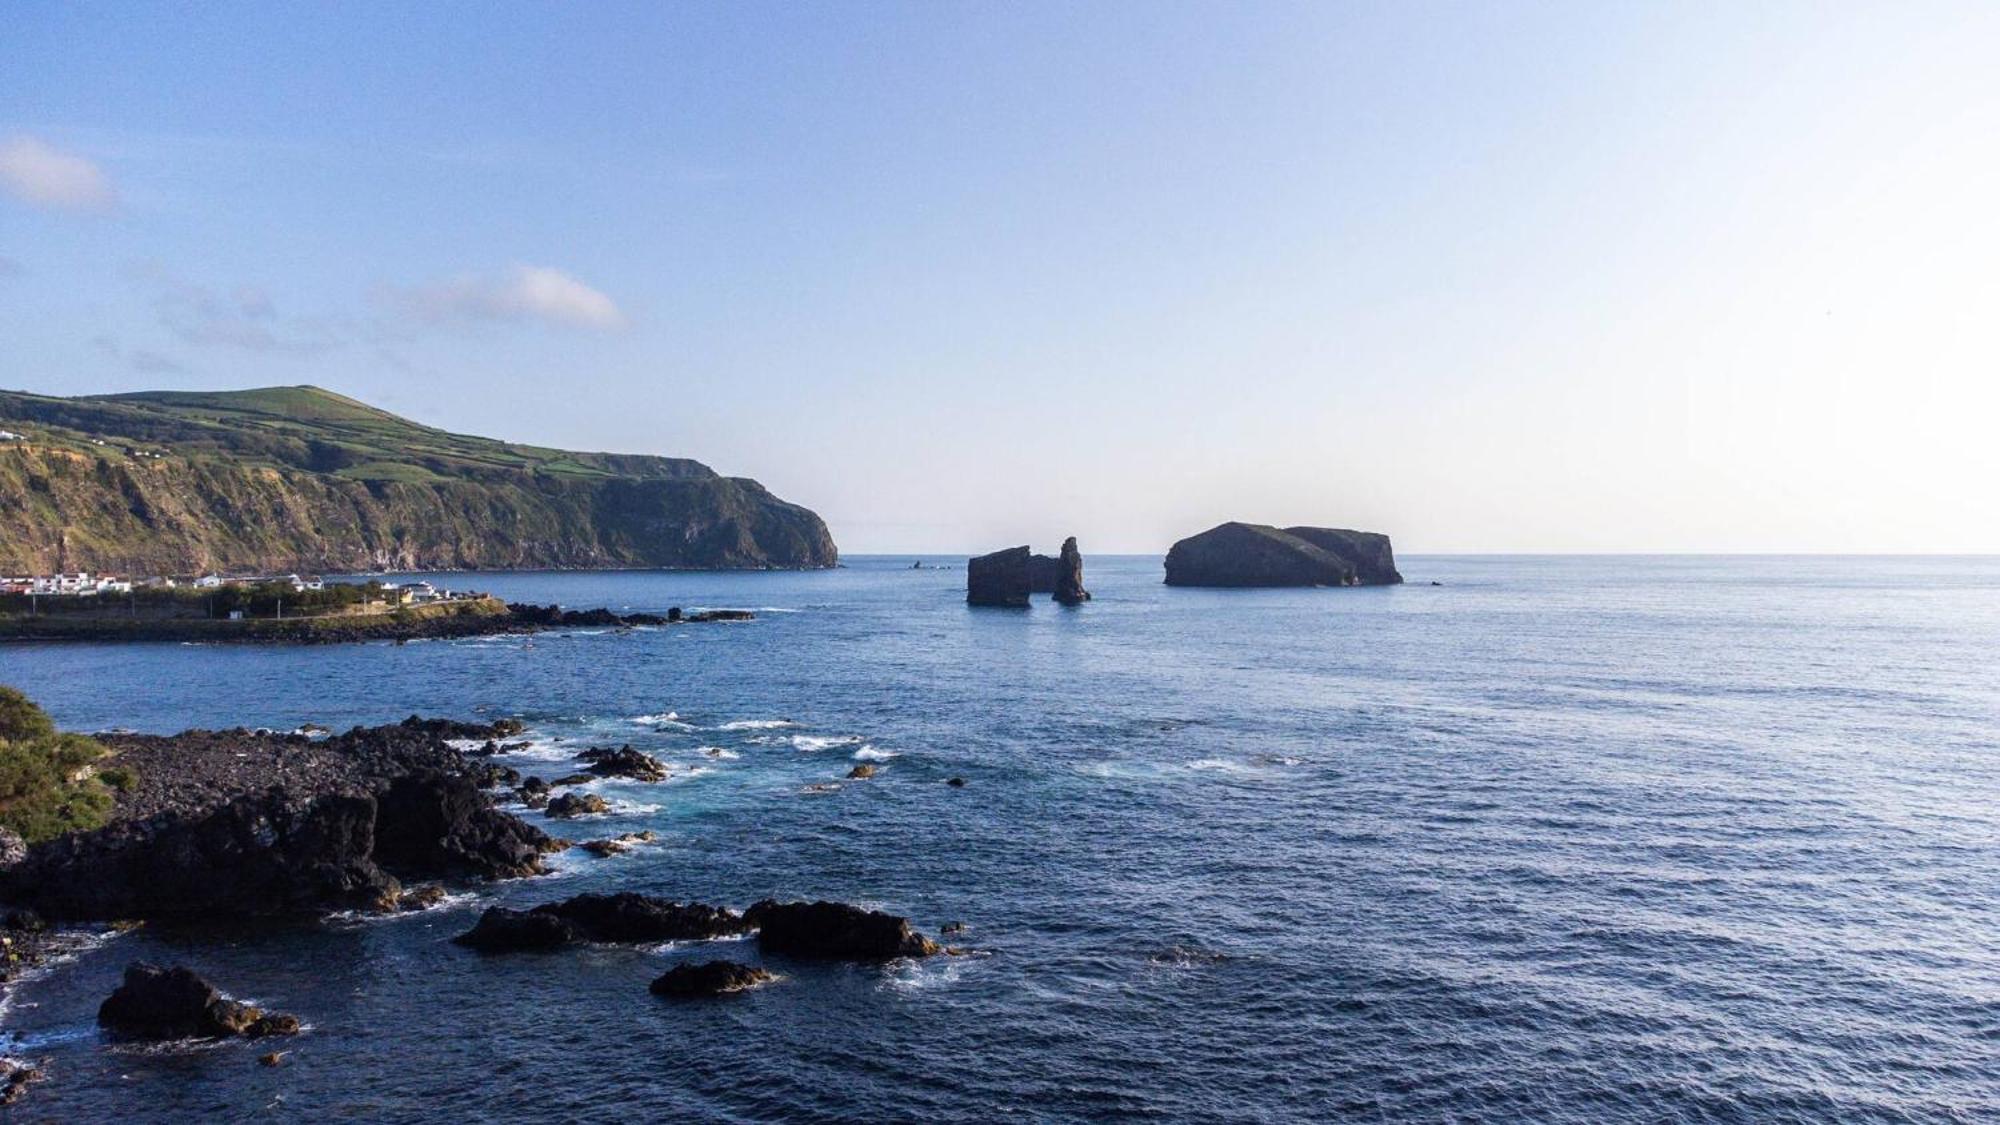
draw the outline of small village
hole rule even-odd
[[[32,576],[0,576],[0,595],[26,595],[56,598],[85,598],[148,591],[214,591],[228,588],[259,589],[288,586],[296,594],[324,591],[330,583],[319,576],[283,575],[240,575],[160,576],[132,578],[86,572]],[[367,586],[372,599],[394,606],[411,606],[480,598],[483,594],[443,589],[428,581],[392,582],[376,579],[335,579],[333,585]]]

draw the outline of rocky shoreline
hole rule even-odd
[[[547,855],[576,846],[607,859],[653,837],[649,832],[577,845],[549,834],[509,808],[536,809],[538,795],[605,776],[661,781],[668,767],[628,747],[578,748],[575,773],[546,784],[490,760],[523,731],[514,719],[475,723],[412,717],[400,723],[332,733],[194,729],[178,735],[108,734],[96,736],[131,782],[119,788],[114,809],[102,825],[0,850],[0,941],[8,962],[1,989],[21,970],[79,947],[90,933],[152,922],[227,934],[254,919],[416,911],[446,902],[446,885],[466,886],[545,875]],[[870,962],[951,953],[898,916],[841,903],[760,901],[744,910],[618,892],[584,894],[523,909],[492,905],[455,941],[477,955],[753,936],[761,952],[784,959]],[[133,965],[98,1017],[108,1038],[201,1039],[288,1036],[309,1028],[299,1016],[265,1012],[222,993],[187,966]],[[664,975],[633,982],[655,996],[688,1001],[737,994],[783,979],[765,967],[716,960],[672,965]],[[0,1060],[0,1103],[22,1096],[43,1072],[32,1060]],[[280,1066],[286,1051],[271,1051],[259,1061]]]
[[[754,619],[751,611],[723,609],[686,613],[675,607],[663,615],[647,613],[619,614],[607,609],[575,610],[482,598],[383,614],[307,617],[279,620],[142,619],[51,615],[0,615],[0,641],[161,642],[179,643],[326,644],[443,639],[506,634],[524,634],[566,628],[632,628]]]

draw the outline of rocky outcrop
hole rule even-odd
[[[568,793],[553,798],[547,803],[546,816],[562,819],[604,813],[609,810],[609,803],[602,797],[594,794],[580,793]]]
[[[1083,587],[1082,560],[1075,536],[1065,538],[1060,550],[1056,578],[1052,588],[1055,601],[1065,605],[1078,605],[1090,599],[1092,595]]]
[[[1253,587],[1386,585],[1401,583],[1387,536],[1374,533],[1311,527],[1280,528],[1231,521],[1175,543],[1166,557],[1166,584],[1176,586]]]
[[[668,767],[658,759],[637,750],[628,743],[618,748],[592,748],[578,755],[578,759],[588,764],[589,772],[602,777],[621,777],[648,782],[655,782],[665,779],[669,772]]]
[[[693,460],[549,450],[438,431],[314,387],[290,387],[210,394],[155,393],[68,399],[0,391],[0,427],[26,435],[0,448],[0,573],[44,573],[81,570],[147,574],[329,572],[429,569],[654,568],[731,569],[814,568],[835,566],[838,553],[825,524],[814,512],[776,497],[753,479],[726,477]]]
[[[473,929],[453,939],[459,944],[487,953],[554,949],[576,942],[637,943],[712,939],[744,932],[748,925],[743,916],[724,908],[697,903],[681,903],[628,892],[613,894],[586,894],[524,911],[501,907],[486,909]]]
[[[127,967],[121,986],[100,1006],[97,1022],[111,1034],[121,1038],[155,1040],[194,1038],[259,1037],[297,1033],[301,1025],[296,1017],[280,1013],[265,1013],[254,1006],[226,998],[201,977],[185,967],[166,969],[144,963],[135,963]]]
[[[323,739],[245,731],[190,731],[177,736],[107,735],[100,738],[137,779],[131,790],[119,793],[109,823],[97,830],[65,835],[31,846],[24,861],[0,873],[0,897],[60,920],[208,918],[392,906],[401,896],[401,879],[502,879],[536,873],[556,843],[533,826],[493,807],[462,758],[436,731],[407,724],[355,730]]]
[[[1018,608],[1028,606],[1030,593],[1030,549],[1026,545],[995,552],[968,560],[967,601],[968,605]]]
[[[676,998],[710,997],[743,991],[758,987],[777,978],[764,969],[723,960],[715,960],[697,964],[687,963],[677,965],[652,982],[649,990],[655,995]]]
[[[930,956],[941,951],[935,942],[917,933],[907,919],[846,904],[826,901],[781,903],[764,899],[745,912],[744,919],[758,930],[759,947],[766,951],[802,957],[861,960]]]

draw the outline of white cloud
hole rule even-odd
[[[34,137],[19,135],[0,142],[0,189],[31,205],[59,209],[90,210],[108,208],[117,202],[116,192],[100,168],[87,158],[61,151]]]
[[[428,324],[479,321],[538,322],[553,326],[597,330],[617,329],[627,323],[623,313],[609,296],[556,268],[520,265],[498,276],[469,275],[391,294],[392,302],[408,315]]]
[[[233,347],[254,352],[308,354],[323,352],[345,345],[350,334],[341,324],[311,317],[281,317],[264,290],[241,286],[229,295],[180,277],[156,266],[141,270],[141,281],[153,289],[152,304],[161,325],[184,345]]]

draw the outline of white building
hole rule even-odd
[[[197,589],[215,589],[224,585],[224,580],[218,575],[211,574],[198,577],[193,584]]]
[[[19,433],[4,429],[0,429],[0,441],[20,441],[25,440],[25,436]]]

